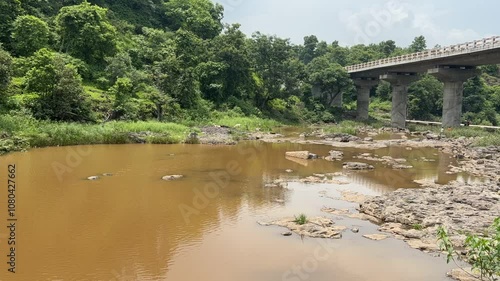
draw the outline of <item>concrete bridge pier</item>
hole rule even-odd
[[[408,88],[411,83],[418,80],[419,76],[415,73],[389,73],[381,76],[380,75],[380,79],[391,83],[393,89],[392,96],[392,104],[391,123],[392,127],[397,128],[406,128],[407,112],[408,92]]]
[[[374,78],[358,78],[353,80],[356,86],[357,90],[357,119],[361,121],[365,121],[369,119],[369,115],[370,93],[371,89],[379,83],[379,80]]]
[[[461,123],[463,100],[463,85],[468,79],[478,75],[478,71],[473,67],[457,67],[441,66],[429,70],[428,73],[434,76],[439,80],[444,83],[443,110],[442,123],[444,128],[459,127]]]

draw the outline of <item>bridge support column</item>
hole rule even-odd
[[[439,80],[444,83],[443,108],[442,124],[443,128],[458,127],[461,125],[463,94],[463,85],[468,79],[478,75],[478,71],[473,67],[450,67],[442,66],[428,70],[428,73],[434,76]]]
[[[369,119],[369,115],[370,93],[371,89],[379,83],[379,79],[369,78],[359,78],[353,80],[357,88],[357,119],[361,121],[365,121]]]
[[[397,128],[406,128],[407,112],[408,92],[408,88],[411,83],[418,80],[420,78],[414,73],[388,73],[390,74],[381,75],[380,79],[391,83],[393,89],[392,96],[392,102],[391,123],[392,127]]]

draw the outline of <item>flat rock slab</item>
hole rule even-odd
[[[477,274],[473,273],[471,268],[460,269],[458,268],[456,269],[454,269],[450,272],[447,275],[455,280],[462,281],[476,281],[480,280],[480,276]]]
[[[369,234],[367,235],[363,235],[363,237],[371,240],[378,241],[384,240],[388,238],[388,235],[382,234]]]
[[[304,225],[300,225],[295,222],[295,218],[287,218],[280,220],[267,223],[265,222],[257,222],[263,226],[278,226],[287,228],[298,235],[314,238],[321,238],[340,239],[342,238],[342,234],[348,227],[335,225],[333,221],[330,219],[322,217],[317,217],[315,218],[310,218]]]
[[[308,151],[293,151],[291,152],[287,152],[285,153],[286,157],[296,158],[301,159],[307,160],[312,159],[316,159],[319,157],[315,154],[311,153]]]
[[[162,180],[168,181],[172,181],[177,180],[184,178],[184,176],[182,175],[168,175],[163,177],[162,176]]]

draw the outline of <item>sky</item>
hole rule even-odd
[[[302,44],[304,36],[315,35],[321,40],[330,43],[337,40],[343,46],[351,46],[357,44],[378,43],[385,40],[394,40],[398,46],[407,47],[416,36],[422,35],[426,37],[428,47],[433,47],[438,44],[444,46],[467,42],[492,36],[500,35],[500,1],[492,0],[415,0],[411,1],[399,0],[214,0],[225,7],[224,22],[229,23],[238,23],[242,25],[241,30],[250,36],[256,31],[266,34],[276,35],[283,38],[289,38],[295,44]]]

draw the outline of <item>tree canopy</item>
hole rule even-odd
[[[409,47],[400,47],[393,39],[367,45],[341,46],[338,41],[327,42],[313,34],[305,36],[302,44],[294,44],[289,39],[257,32],[251,35],[244,34],[239,24],[223,25],[224,7],[210,0],[69,0],[59,1],[37,0],[5,0],[0,2],[0,67],[0,111],[19,110],[32,113],[35,118],[67,121],[96,122],[107,120],[140,120],[155,119],[171,121],[206,120],[222,111],[237,115],[248,115],[281,119],[287,121],[328,122],[348,111],[356,110],[356,91],[344,66],[426,50],[427,44],[424,36],[417,36]],[[466,83],[464,94],[464,114],[476,123],[497,124],[499,119],[500,99],[500,82],[498,66],[483,66],[483,75]],[[419,119],[439,120],[442,109],[442,83],[425,75],[421,80],[411,85],[409,93],[409,117]],[[391,84],[382,82],[371,92],[374,108],[383,111],[376,114],[389,114],[391,99]],[[340,95],[344,95],[344,108],[333,107],[333,100]]]

